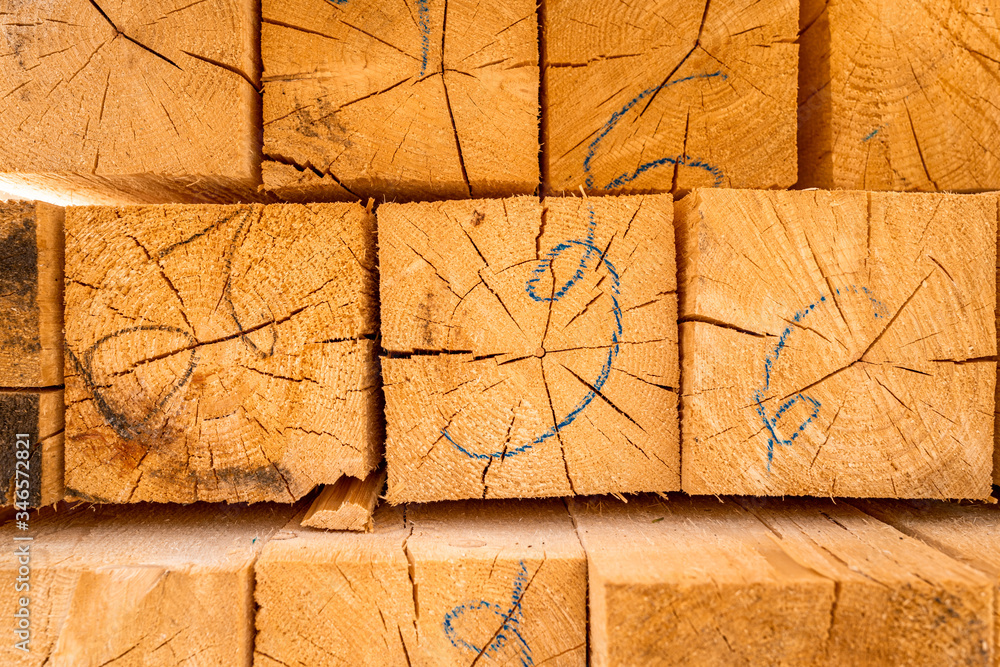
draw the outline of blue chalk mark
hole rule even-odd
[[[591,171],[591,164],[600,143],[629,111],[639,102],[663,88],[669,87],[692,80],[703,79],[709,79],[718,77],[724,79],[729,78],[724,73],[718,71],[713,73],[693,75],[652,87],[641,92],[621,109],[614,113],[588,147],[583,165],[586,176],[585,184],[588,189],[594,188],[594,180]],[[665,163],[655,164],[659,160],[646,164],[651,166],[639,170],[630,178],[624,182],[632,180],[642,172]],[[713,167],[708,170],[716,176],[717,185],[721,180],[721,173]],[[676,156],[670,164],[675,164],[680,160],[686,161],[686,156]],[[608,184],[604,189],[610,189],[615,186]],[[702,166],[700,164],[687,166]]]
[[[513,641],[518,653],[521,667],[532,667],[534,663],[531,649],[521,632],[521,623],[523,619],[522,600],[528,580],[525,562],[520,560],[519,570],[512,588],[510,603],[506,608],[502,605],[484,600],[471,601],[453,608],[444,615],[443,628],[446,636],[454,647],[489,657],[496,657],[503,648]],[[458,635],[454,622],[465,614],[479,611],[491,612],[503,619],[500,629],[487,646],[479,647]]]
[[[538,282],[547,271],[550,262],[564,251],[573,247],[565,243],[561,243],[551,249],[545,256],[549,261],[540,260],[532,272],[532,277],[526,282],[526,291],[530,298],[537,302],[553,302],[558,301],[583,277],[587,262],[593,252],[601,253],[593,245],[596,226],[595,214],[591,206],[589,213],[588,230],[585,243],[585,251],[580,261],[578,268],[571,278],[550,297],[539,297],[535,292],[535,288]],[[567,243],[580,243],[577,241],[570,241]]]
[[[607,258],[601,257],[602,251],[593,244],[594,214],[591,208],[591,226],[586,240],[568,240],[558,244],[546,253],[532,272],[532,277],[526,282],[526,293],[536,302],[552,302],[561,299],[583,275],[589,259],[595,255],[601,258],[601,262],[612,279],[611,294],[615,327],[607,357],[592,387],[564,418],[528,443],[511,449],[502,449],[487,453],[473,452],[458,444],[446,430],[441,431],[442,435],[457,449],[465,455],[478,460],[503,459],[525,452],[553,437],[563,429],[572,424],[582,411],[589,406],[608,380],[612,364],[619,352],[623,330],[621,310],[618,298],[620,294],[620,279],[616,268]],[[552,297],[541,297],[534,292],[537,283],[553,261],[562,253],[575,247],[582,248],[582,254],[578,268],[571,278]]]
[[[873,130],[867,135],[862,139],[862,143],[866,143],[872,139],[882,131],[886,127],[883,125],[878,127]]]
[[[417,0],[418,14],[418,20],[420,25],[421,35],[421,68],[419,76],[423,77],[427,71],[429,55],[430,25],[429,8],[429,0]],[[340,0],[345,2],[348,0]]]
[[[817,417],[822,404],[819,400],[799,392],[780,405],[772,418],[768,416],[764,403],[766,393],[770,387],[772,369],[786,346],[788,338],[795,329],[791,324],[783,330],[773,351],[765,358],[763,378],[763,387],[755,391],[753,398],[757,412],[769,434],[767,445],[767,468],[770,472],[776,445],[791,446],[799,436]],[[783,437],[778,430],[778,422],[792,407],[800,403],[806,404],[807,409],[811,408],[806,419],[793,429],[789,437]],[[863,294],[871,302],[874,318],[885,317],[886,310],[885,304],[873,296],[868,288],[852,286],[834,289],[837,295],[849,292],[856,294]],[[800,323],[818,307],[827,301],[827,295],[822,295],[819,299],[793,314],[793,322]]]
[[[623,174],[602,188],[608,190],[614,189],[622,186],[633,180],[646,171],[667,164],[700,168],[709,172],[715,177],[714,186],[718,187],[722,184],[724,177],[723,173],[716,167],[710,165],[700,160],[695,160],[688,163],[688,156],[678,156],[673,158],[667,157],[645,163],[639,166],[636,171],[631,174]]]
[[[594,244],[597,221],[593,207],[589,205],[589,217],[586,237],[582,239],[570,239],[553,246],[537,263],[525,285],[526,294],[535,302],[551,303],[561,300],[584,275],[593,256],[601,258],[595,269],[603,265],[612,279],[611,294],[615,327],[607,357],[592,387],[566,415],[563,419],[528,443],[509,449],[505,448],[487,453],[474,452],[461,445],[444,429],[440,433],[456,449],[470,458],[483,461],[511,457],[528,451],[548,440],[570,425],[589,406],[608,380],[613,361],[618,355],[623,334],[622,316],[618,298],[620,294],[620,278],[615,267]],[[588,189],[593,187],[593,176],[591,172],[591,162],[601,141],[611,131],[624,115],[640,101],[662,88],[698,79],[729,78],[720,71],[712,73],[693,75],[650,88],[642,92],[612,116],[589,146],[583,165]],[[569,279],[549,296],[542,296],[537,293],[537,286],[554,261],[563,253],[578,248],[581,252],[578,267]],[[624,174],[603,187],[604,191],[613,189],[633,180],[646,171],[668,163],[705,169],[715,177],[715,187],[721,186],[723,175],[719,169],[700,160],[693,160],[686,155],[657,160],[640,166],[632,175]],[[425,8],[427,0],[417,0]]]

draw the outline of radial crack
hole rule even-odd
[[[600,398],[612,408],[645,433],[645,429],[626,412],[620,408],[609,399],[603,393],[572,370],[560,362],[559,362],[562,367],[598,397]]]
[[[697,315],[689,315],[683,317],[678,320],[679,324],[690,322],[694,322],[707,324],[718,327],[727,329],[759,338],[778,337],[773,334],[767,333],[759,333],[725,322],[710,317]]]
[[[572,494],[576,495],[575,488],[569,471],[568,464],[565,454],[565,448],[558,428],[559,422],[556,416],[555,409],[545,371],[544,359],[539,360],[543,382],[549,403],[553,421],[553,427],[555,430],[555,436],[559,444],[566,477],[568,483]]]
[[[639,118],[644,114],[658,94],[669,82],[671,79],[700,45],[708,13],[711,0],[706,0],[705,6],[694,45],[691,48],[665,78],[661,84],[656,88],[643,108],[638,115]]]
[[[120,30],[117,26],[95,0],[89,0],[90,3],[111,27],[114,31],[116,36],[120,36],[144,50],[168,63],[174,67],[183,71],[177,64],[170,59],[131,37]]]
[[[181,52],[191,57],[234,74],[246,81],[259,95],[261,88],[260,83],[254,81],[242,70],[234,66],[191,52],[182,49]]]

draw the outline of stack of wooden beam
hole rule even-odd
[[[1000,5],[869,0],[512,1],[484,0],[191,0],[0,2],[0,188],[12,194],[0,207],[0,468],[2,616],[12,620],[3,664],[497,664],[518,665],[771,664],[1000,664],[1000,447],[996,436],[1000,191]]]

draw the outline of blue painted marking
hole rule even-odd
[[[883,125],[876,128],[863,138],[861,142],[866,143],[872,139],[877,135],[884,129],[885,125]]]
[[[608,380],[612,364],[618,353],[623,332],[622,317],[618,298],[620,294],[620,278],[615,267],[594,244],[597,221],[593,207],[589,205],[589,220],[585,239],[570,239],[553,246],[537,263],[525,285],[527,296],[536,302],[555,302],[561,300],[585,274],[592,257],[597,256],[612,278],[611,293],[615,326],[607,357],[592,387],[563,419],[528,443],[512,449],[502,449],[486,453],[474,452],[461,445],[444,429],[441,433],[456,449],[470,458],[483,461],[514,456],[526,452],[543,443],[571,424],[589,406]],[[636,104],[659,89],[698,79],[727,78],[721,71],[711,73],[694,75],[656,86],[642,92],[612,116],[589,146],[583,165],[588,189],[593,187],[593,176],[591,172],[591,162],[601,141]],[[578,266],[571,277],[550,296],[540,296],[536,291],[539,282],[552,264],[562,253],[575,249],[582,251]],[[700,160],[692,160],[686,155],[670,158],[664,158],[641,165],[633,174],[623,174],[602,188],[606,190],[613,189],[633,180],[646,171],[668,163],[705,169],[715,177],[715,187],[721,185],[724,176],[720,170]],[[424,7],[428,0],[417,0]]]
[[[553,302],[558,301],[583,277],[587,262],[594,251],[600,254],[600,250],[594,247],[593,243],[596,226],[595,212],[590,208],[589,215],[588,230],[585,243],[586,247],[577,269],[571,278],[550,297],[539,297],[535,292],[535,288],[538,282],[546,272],[550,261],[554,260],[562,252],[572,247],[566,243],[580,243],[576,241],[571,241],[559,244],[551,249],[546,256],[547,260],[540,260],[532,273],[532,277],[526,282],[526,291],[530,298],[537,302]]]
[[[533,300],[540,302],[559,301],[582,276],[591,256],[601,256],[602,251],[592,244],[592,232],[595,225],[591,224],[591,232],[586,240],[569,240],[558,244],[547,253],[532,272],[532,277],[526,282],[526,291]],[[458,444],[446,430],[441,431],[442,435],[458,450],[471,458],[482,460],[511,457],[527,451],[553,437],[564,428],[572,424],[579,415],[593,400],[608,380],[613,361],[619,352],[623,329],[621,311],[618,299],[620,292],[620,278],[613,264],[605,258],[600,259],[612,280],[611,292],[615,327],[607,357],[593,386],[563,419],[528,443],[512,449],[498,450],[488,453],[474,452]],[[575,247],[582,248],[582,255],[578,269],[570,279],[551,297],[540,297],[535,292],[535,287],[542,274],[546,271],[549,263],[557,258],[561,253]]]
[[[722,184],[724,177],[723,173],[716,167],[710,165],[700,160],[688,162],[687,156],[679,156],[675,158],[667,157],[641,164],[633,174],[624,173],[604,187],[605,190],[611,190],[622,186],[634,180],[644,172],[657,167],[667,164],[700,168],[706,170],[715,177],[714,186],[718,187]]]
[[[703,79],[709,79],[717,77],[724,79],[729,78],[720,71],[714,73],[693,75],[652,87],[641,92],[621,109],[614,113],[588,147],[583,165],[586,176],[585,184],[588,189],[592,189],[595,185],[591,171],[591,162],[594,157],[598,146],[605,137],[632,108],[642,100],[663,88],[669,87],[692,80]],[[644,170],[641,166],[630,178],[622,182],[625,183],[632,180],[644,171],[668,162],[653,161]],[[721,173],[715,167],[703,166],[716,176],[716,186],[721,182]],[[677,156],[666,159],[671,160],[670,164],[681,162],[687,164],[687,156]],[[610,184],[606,185],[603,189],[607,190],[616,187],[614,183],[626,176],[624,174]],[[696,160],[697,164],[687,165],[701,167],[704,163]]]
[[[490,657],[496,657],[503,648],[513,641],[522,667],[530,667],[534,666],[531,648],[523,636],[520,628],[523,617],[522,599],[528,579],[526,566],[523,560],[519,562],[519,570],[512,588],[510,603],[506,608],[502,605],[484,600],[472,601],[455,607],[445,614],[443,625],[445,635],[454,647]],[[502,619],[502,626],[488,646],[479,647],[458,635],[455,621],[467,613],[472,613],[478,611],[491,612]]]
[[[819,400],[801,393],[792,396],[776,410],[773,418],[769,417],[763,403],[770,385],[772,369],[785,347],[788,338],[795,329],[790,325],[783,330],[773,351],[765,358],[763,387],[755,391],[753,399],[764,427],[768,430],[768,459],[767,468],[770,472],[776,445],[790,446],[818,415],[822,404]],[[800,402],[812,407],[808,417],[793,430],[787,439],[778,433],[778,422],[792,407]],[[867,287],[851,286],[843,288],[843,292],[861,293],[868,298],[872,305],[874,318],[885,317],[886,308],[884,303],[874,297]],[[793,321],[797,323],[802,321],[820,305],[828,300],[825,294],[793,315]],[[835,288],[836,295],[842,294],[841,288]]]
[[[429,8],[429,0],[417,0],[418,14],[418,20],[420,25],[421,35],[421,52],[422,62],[419,76],[422,77],[427,72],[429,53],[430,25]],[[341,0],[345,2],[348,0]]]

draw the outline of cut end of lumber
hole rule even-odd
[[[294,505],[217,506],[202,504],[188,506],[139,504],[129,506],[81,507],[50,512],[31,518],[30,533],[21,532],[12,521],[0,529],[0,538],[30,555],[30,587],[0,599],[0,613],[13,619],[24,595],[30,599],[30,658],[38,664],[98,664],[115,662],[123,656],[137,664],[161,664],[194,654],[205,664],[250,664],[253,652],[253,567],[266,542],[301,508]],[[0,557],[0,583],[14,592],[24,563],[13,547]],[[25,654],[10,641],[0,647],[0,662],[7,665],[24,664]],[[27,533],[33,540],[19,542]]]
[[[994,437],[993,408],[997,369],[996,294],[997,196],[803,191],[782,192],[699,190],[677,203],[683,376],[683,489],[694,494],[787,495],[919,498],[986,498],[990,493]]]
[[[0,131],[7,139],[0,148],[0,188],[15,194],[65,204],[108,204],[252,200],[256,196],[261,158],[258,54],[259,11],[253,0],[218,0],[180,5],[172,0],[154,0],[135,6],[92,0],[66,0],[41,11],[36,3],[18,4],[5,14],[4,30],[9,51],[0,63],[0,76],[6,83],[5,112],[0,119]]]
[[[375,338],[377,320],[374,216],[357,204],[270,205],[73,208],[68,218],[67,360],[67,486],[72,497],[98,502],[153,500],[160,502],[296,500],[320,483],[333,483],[344,474],[364,478],[379,462],[382,438]]]
[[[469,498],[513,498],[676,490],[679,484],[677,318],[671,195],[603,198],[520,198],[385,205],[379,208],[380,285],[382,336],[387,355],[382,361],[387,423],[388,501],[394,503]]]
[[[281,197],[316,196],[326,199],[377,197],[392,201],[499,196],[534,193],[539,183],[539,62],[536,6],[533,0],[484,0],[478,3],[396,2],[357,0],[341,3],[304,0],[265,0],[262,5],[262,28],[264,155],[279,157],[288,168],[264,164],[264,187]]]
[[[586,560],[564,503],[558,501],[540,502],[477,501],[401,507],[383,505],[375,511],[373,533],[319,531],[291,524],[268,544],[256,567],[257,636],[255,647],[257,661],[266,665],[342,663],[391,665],[424,664],[463,665],[478,662],[518,665],[583,665],[586,659]]]
[[[670,8],[651,2],[624,6],[599,0],[551,0],[544,3],[544,135],[547,193],[569,193],[581,187],[593,195],[686,191],[698,187],[785,188],[796,182],[796,87],[798,3],[785,0],[720,0],[671,3]]]
[[[945,3],[920,3],[907,0],[842,0],[835,2],[803,2],[803,32],[800,38],[799,153],[800,187],[841,188],[865,190],[980,192],[1000,189],[1000,133],[994,120],[1000,101],[1000,88],[997,84],[997,64],[1000,60],[1000,16],[995,4],[978,3],[960,7]]]
[[[667,500],[635,498],[626,505],[605,499],[572,502],[570,506],[589,564],[590,657],[594,665],[649,664],[666,655],[683,655],[693,664],[888,664],[991,664],[995,617],[991,605],[996,579],[939,550],[934,544],[904,534],[849,505],[825,500],[732,499],[671,497]],[[980,539],[996,543],[995,529],[966,524]]]

